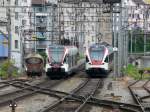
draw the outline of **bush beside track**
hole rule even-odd
[[[10,60],[5,60],[0,66],[0,78],[4,79],[17,77],[18,75],[18,69],[14,66],[14,62]]]
[[[150,71],[149,73],[150,69],[150,68],[147,68],[139,69],[135,66],[131,64],[129,64],[125,69],[124,67],[122,71],[124,75],[127,75],[135,79],[142,79],[140,78],[144,79],[148,79],[150,76]]]

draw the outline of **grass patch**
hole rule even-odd
[[[141,78],[141,74],[140,74],[138,69],[136,68],[137,67],[131,64],[130,64],[125,68],[123,70],[123,74],[127,75],[135,79],[136,79],[136,80]]]

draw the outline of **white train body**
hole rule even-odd
[[[72,73],[76,71],[77,67],[76,64],[77,66],[77,59],[78,51],[77,47],[73,46],[68,46],[58,45],[54,45],[52,46],[48,46],[46,50],[47,57],[47,61],[45,69],[47,76],[52,77],[58,77],[71,74]]]
[[[108,45],[109,44],[95,44],[91,46],[86,48],[86,63],[85,67],[86,71],[88,74],[92,74],[101,73],[101,72],[106,73],[112,69],[113,52],[113,47]]]

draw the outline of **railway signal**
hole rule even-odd
[[[16,102],[12,100],[13,101],[10,101],[9,107],[11,108],[11,112],[15,112],[15,109],[17,106]]]

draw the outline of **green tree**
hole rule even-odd
[[[144,44],[146,45],[146,51],[148,52],[149,51],[150,53],[150,37],[149,39],[150,35],[148,34],[144,34],[144,31],[140,29],[135,29],[133,30],[128,32],[129,40],[129,47],[128,51],[131,52],[131,44],[132,46],[132,52],[135,53],[143,53],[144,51]],[[144,38],[145,35],[146,37],[146,43],[144,43]]]

